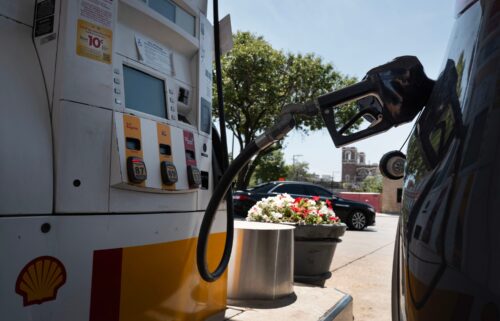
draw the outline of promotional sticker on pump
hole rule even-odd
[[[107,28],[112,28],[113,16],[113,0],[81,0],[80,5],[80,17],[85,20],[103,26]]]
[[[111,64],[112,58],[112,30],[99,26],[80,19],[78,20],[77,39],[77,54],[81,56],[108,64]]]

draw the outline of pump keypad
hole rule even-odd
[[[162,161],[161,164],[161,175],[163,184],[167,185],[171,185],[177,182],[178,180],[178,176],[177,171],[175,166],[172,162],[166,161]]]
[[[187,168],[188,179],[189,185],[192,188],[198,188],[201,184],[201,174],[199,169],[195,166],[189,165]]]
[[[141,183],[147,179],[147,173],[145,164],[142,158],[138,157],[128,157],[127,160],[127,172],[129,181],[133,183]]]

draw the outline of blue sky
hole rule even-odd
[[[295,53],[305,53],[312,52],[323,58],[325,62],[331,63],[342,73],[362,78],[368,70],[402,55],[415,55],[420,59],[428,76],[435,79],[439,73],[454,19],[454,0],[319,0],[309,1],[287,0],[219,0],[219,15],[222,19],[228,12],[231,16],[233,30],[250,31],[265,38],[274,48]],[[290,133],[285,140],[285,161],[290,164],[294,154],[297,160],[309,162],[310,171],[319,174],[334,174],[335,180],[340,180],[341,160],[341,150],[336,148],[326,130],[322,130],[305,135],[297,132]],[[412,125],[408,124],[352,145],[366,153],[368,161],[376,163],[385,152],[400,148],[411,129]],[[213,13],[209,10],[209,18]]]

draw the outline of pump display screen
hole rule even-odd
[[[167,119],[165,91],[165,81],[138,70],[125,65],[123,65],[125,103],[126,107],[132,109]]]

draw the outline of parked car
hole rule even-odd
[[[440,320],[500,320],[500,279],[498,273],[500,266],[500,241],[498,229],[500,222],[499,200],[500,190],[498,169],[500,164],[500,62],[500,0],[457,1],[457,17],[445,57],[441,74],[435,82],[432,93],[409,141],[405,173],[402,210],[396,241],[393,275],[393,321],[413,320],[417,321]]]
[[[405,156],[400,150],[387,152],[380,162],[380,172],[389,179],[403,178],[402,209],[396,235],[393,269],[392,296],[392,321],[473,321],[500,320],[500,234],[498,230],[500,221],[500,0],[456,0],[456,20],[439,75],[436,80],[428,79],[421,64],[416,57],[404,56],[370,70],[360,83],[320,97],[315,101],[320,107],[327,127],[336,146],[343,146],[377,134],[414,119],[415,125],[409,140]],[[358,113],[340,125],[334,110],[347,101],[356,101]],[[353,126],[360,117],[369,122],[370,126]],[[370,95],[377,99],[363,100]]]
[[[371,205],[344,199],[322,187],[311,183],[287,181],[273,181],[267,183],[261,184],[249,189],[241,191],[233,192],[234,214],[238,217],[246,217],[248,211],[255,203],[264,198],[275,195],[285,193],[289,194],[293,197],[305,197],[310,198],[314,196],[318,196],[323,200],[331,200],[334,211],[341,221],[347,224],[350,229],[361,230],[371,225],[375,225],[375,210]]]

